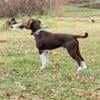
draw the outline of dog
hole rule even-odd
[[[13,30],[18,29],[23,29],[25,25],[24,24],[23,22],[17,22],[15,18],[12,18],[10,22],[10,26]]]
[[[25,26],[25,28],[26,28],[32,31],[31,35],[34,35],[36,43],[36,46],[39,52],[40,57],[42,65],[41,69],[43,69],[47,67],[48,63],[47,50],[50,50],[55,49],[59,47],[62,47],[66,49],[71,57],[77,62],[79,67],[76,69],[79,71],[83,69],[86,69],[87,67],[87,66],[82,56],[81,55],[79,48],[79,43],[77,39],[80,38],[84,38],[88,37],[88,33],[86,31],[84,35],[77,35],[65,34],[57,33],[55,34],[44,30],[41,26],[41,21],[36,19],[30,19]]]

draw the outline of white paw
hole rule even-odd
[[[47,68],[47,65],[43,65],[45,66],[41,66],[40,69],[44,69]]]
[[[87,69],[87,66],[83,66],[83,69]]]
[[[84,70],[85,68],[86,70],[87,66],[84,61],[81,61],[81,66]]]
[[[78,67],[77,71],[81,71],[82,69],[82,67]]]
[[[47,68],[45,67],[40,67],[41,70]]]

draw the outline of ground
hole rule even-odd
[[[89,34],[88,38],[84,39],[79,39],[80,45],[80,50],[87,64],[88,68],[78,73],[76,72],[77,66],[76,62],[69,56],[66,50],[62,48],[56,49],[52,51],[49,52],[49,59],[52,63],[49,64],[48,68],[47,68],[43,70],[40,69],[41,65],[40,60],[37,49],[36,49],[34,37],[29,34],[32,33],[28,30],[10,30],[12,29],[6,30],[3,25],[7,19],[6,18],[0,19],[0,100],[100,100],[100,19],[96,19],[96,23],[91,23],[89,19],[90,18],[76,19],[61,18],[55,17],[50,17],[46,16],[44,17],[36,17],[39,19],[50,28],[45,30],[47,30],[53,32],[65,33],[74,34],[81,34],[85,32],[88,32]],[[27,18],[22,18],[25,19],[29,19]],[[20,19],[19,17],[18,20]]]

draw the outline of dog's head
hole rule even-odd
[[[29,19],[27,23],[25,24],[25,28],[32,30],[32,32],[34,32],[39,29],[41,28],[41,21],[36,19]]]

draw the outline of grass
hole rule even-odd
[[[65,7],[64,14],[64,16],[68,16],[69,18],[69,16],[76,17],[85,18],[83,17],[87,17],[91,16],[89,17],[96,16],[94,17],[99,16],[100,16],[100,12],[99,9],[91,8],[92,9],[88,8],[82,7],[84,8],[80,7],[70,6],[71,7],[67,6],[69,7]]]
[[[48,68],[44,69],[45,70],[40,70],[41,65],[39,57],[38,52],[35,46],[35,42],[34,38],[30,35],[30,31],[26,30],[7,30],[5,31],[2,26],[2,24],[0,24],[0,31],[0,83],[0,100],[5,100],[3,99],[10,100],[99,100],[100,98],[100,45],[100,38],[99,40],[100,34],[99,35],[100,31],[99,27],[100,25],[100,20],[98,19],[97,18],[96,23],[92,24],[87,20],[71,20],[65,19],[67,20],[61,20],[57,18],[47,17],[36,17],[39,18],[45,24],[49,26],[48,31],[57,32],[61,32],[75,34],[80,34],[86,31],[89,33],[89,37],[86,39],[79,39],[80,43],[80,49],[82,54],[85,59],[88,66],[88,69],[85,70],[80,72],[81,73],[76,73],[76,62],[70,57],[69,56],[65,49],[61,48],[59,48],[49,52],[49,58],[51,62],[52,60],[52,64],[49,64]],[[1,19],[0,23],[4,23],[6,19]]]
[[[91,8],[82,7],[84,8],[80,7],[81,8],[73,6],[71,7],[67,7],[65,10],[65,11],[70,13],[71,12],[75,12],[80,13],[81,12],[86,13],[86,12],[90,13],[95,12],[99,12],[99,9],[93,8],[89,9]]]

